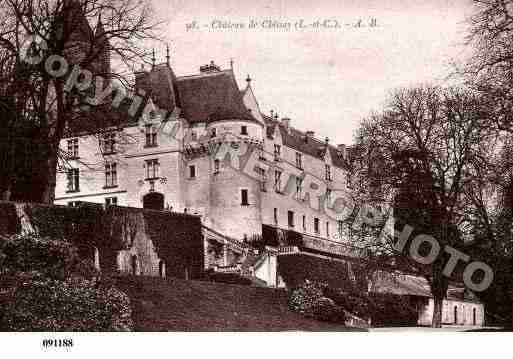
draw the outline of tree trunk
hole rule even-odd
[[[442,320],[443,299],[444,298],[437,295],[434,295],[433,299],[434,301],[434,306],[432,323],[432,327],[435,328],[441,328]]]
[[[41,202],[48,204],[53,204],[55,197],[56,178],[57,164],[57,150],[50,149],[48,154],[48,158],[42,163],[42,169],[41,174],[45,177],[41,179],[42,185]]]

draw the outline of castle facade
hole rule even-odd
[[[289,118],[279,119],[277,114],[263,114],[254,95],[249,77],[241,90],[235,79],[233,69],[221,69],[212,63],[201,67],[198,74],[177,77],[167,62],[135,74],[137,91],[147,94],[142,110],[132,117],[126,114],[126,121],[103,129],[97,133],[77,133],[61,142],[61,149],[67,156],[57,180],[55,202],[60,205],[81,201],[177,211],[200,215],[204,225],[214,231],[239,241],[247,241],[262,235],[262,226],[270,226],[303,233],[313,238],[337,242],[347,241],[343,234],[344,224],[323,212],[323,199],[329,199],[333,189],[347,188],[348,175],[345,145],[331,146],[327,140],[317,140],[312,131],[301,131],[293,127]]]

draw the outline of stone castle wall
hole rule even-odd
[[[36,233],[43,236],[70,241],[78,248],[81,257],[95,262],[103,272],[119,272],[127,274],[158,276],[172,276],[180,278],[200,278],[203,271],[203,238],[200,218],[196,216],[126,207],[110,206],[106,208],[89,204],[73,207],[27,203],[0,202],[0,235]]]

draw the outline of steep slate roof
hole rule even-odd
[[[176,89],[174,85],[176,78],[172,70],[166,63],[155,66],[151,71],[143,72],[136,72],[136,90],[145,90],[145,96],[149,97],[160,109],[164,109],[168,111],[172,111],[177,103],[176,96]]]
[[[178,77],[176,83],[178,96],[178,100],[185,118],[192,123],[238,118],[247,120],[259,123],[249,111],[245,107],[232,71],[231,69],[189,76]]]
[[[283,144],[291,148],[316,158],[323,159],[326,151],[326,143],[315,138],[311,137],[307,138],[305,133],[289,126],[288,130],[278,121],[266,115],[262,114],[267,127],[267,135],[270,139],[275,131],[275,127],[278,126],[283,140]],[[340,168],[347,169],[348,165],[344,159],[339,154],[337,148],[331,145],[328,145],[332,162],[333,165]]]

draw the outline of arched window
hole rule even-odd
[[[132,255],[131,258],[131,271],[132,275],[137,275],[138,264],[137,257],[136,255]]]
[[[454,306],[454,324],[457,324],[458,322],[458,314],[457,310],[458,310],[457,306]]]
[[[473,308],[472,313],[473,311],[473,325],[475,326],[477,324],[476,309],[477,308]]]

